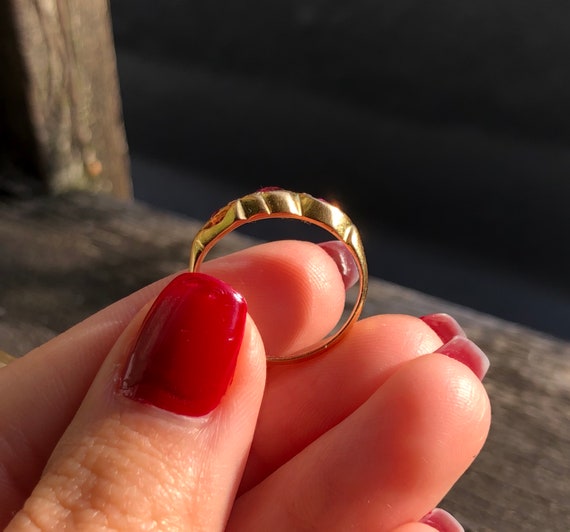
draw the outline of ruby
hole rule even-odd
[[[257,193],[262,192],[281,191],[286,190],[284,189],[283,188],[275,186],[267,186],[269,187],[265,187],[258,189]]]

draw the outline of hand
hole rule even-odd
[[[11,530],[214,530],[245,531],[349,530],[414,532],[457,529],[448,514],[431,511],[466,470],[485,442],[490,422],[489,401],[480,380],[487,360],[451,318],[434,316],[421,319],[404,315],[379,315],[360,320],[340,342],[326,353],[294,365],[266,365],[265,352],[280,353],[316,342],[336,324],[344,306],[345,286],[351,272],[338,268],[340,248],[293,241],[279,241],[258,246],[203,264],[204,275],[182,274],[163,279],[114,304],[0,370],[2,438],[0,449],[0,524]]]

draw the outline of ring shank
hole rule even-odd
[[[280,357],[268,355],[267,359],[271,362],[288,362],[304,359],[321,353],[339,341],[361,314],[366,299],[368,284],[368,274],[366,258],[360,235],[356,227],[345,213],[334,205],[305,193],[298,193],[280,189],[270,189],[256,192],[231,202],[216,212],[204,226],[197,233],[191,245],[189,267],[190,272],[197,272],[207,254],[222,238],[242,225],[269,218],[297,219],[320,227],[344,243],[355,260],[359,273],[359,292],[358,297],[346,321],[332,334],[319,342],[300,351]]]
[[[17,358],[0,349],[0,368],[5,366],[7,365],[16,359]]]

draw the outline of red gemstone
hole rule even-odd
[[[275,186],[269,186],[258,189],[257,193],[258,192],[263,192],[278,191],[282,191],[286,189],[283,189],[283,188]]]

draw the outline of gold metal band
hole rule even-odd
[[[368,275],[367,264],[363,246],[359,232],[351,220],[342,210],[328,202],[305,193],[298,193],[281,189],[268,188],[248,195],[231,202],[215,213],[197,233],[191,245],[189,268],[191,272],[197,271],[207,254],[217,242],[230,232],[247,223],[270,218],[285,218],[301,220],[319,226],[344,243],[354,258],[359,270],[359,293],[354,306],[346,321],[330,336],[300,352],[293,353],[284,357],[268,356],[270,362],[281,362],[299,360],[321,353],[337,342],[360,316],[365,302],[368,286]]]
[[[5,366],[7,365],[16,359],[17,358],[11,355],[10,355],[4,351],[0,350],[0,368]]]

